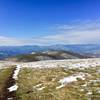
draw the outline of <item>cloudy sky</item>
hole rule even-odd
[[[99,44],[100,42],[100,12],[99,14],[100,8],[100,0],[0,0],[0,46],[3,45],[43,45],[62,44]]]

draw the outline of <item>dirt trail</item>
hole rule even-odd
[[[1,98],[0,96],[0,100],[17,100],[16,96],[16,92],[15,91],[11,92],[9,92],[8,88],[14,85],[15,84],[15,80],[12,78],[15,70],[17,69],[15,67],[12,71],[11,75],[10,75],[5,83],[5,87],[3,89],[3,93],[1,94],[3,94]]]

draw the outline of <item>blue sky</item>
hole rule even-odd
[[[100,0],[0,0],[0,45],[35,45],[33,44],[42,45],[61,44],[80,44],[95,43],[99,43],[100,41]]]

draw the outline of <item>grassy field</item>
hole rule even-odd
[[[8,79],[10,76],[13,69],[14,68],[7,68],[3,69],[0,69],[0,98],[3,98],[2,97],[4,93],[3,94],[5,86],[6,85],[8,84],[5,84]],[[0,100],[1,100],[2,99],[0,99]]]
[[[19,87],[16,93],[18,100],[99,100],[100,98],[100,67],[96,67],[94,68],[76,69],[57,68],[47,68],[43,69],[27,68],[22,68],[19,74],[19,78],[17,82]],[[67,84],[63,87],[59,89],[56,88],[61,85],[59,82],[59,80],[65,78],[63,77],[67,77],[80,73],[80,72],[84,74],[85,74],[85,80],[83,80],[79,78],[77,78],[77,81]]]

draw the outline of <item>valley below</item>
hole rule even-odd
[[[99,100],[100,98],[100,58],[91,58],[87,59],[79,59],[51,60],[42,61],[30,62],[22,62],[4,61],[0,61],[0,100]]]

